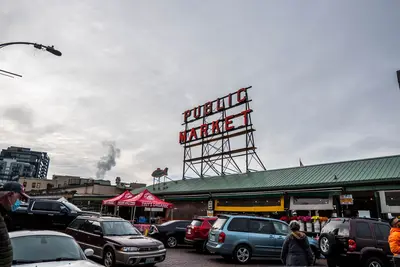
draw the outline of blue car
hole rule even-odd
[[[268,218],[240,215],[222,215],[217,219],[209,233],[207,245],[207,249],[212,253],[218,254],[227,260],[233,259],[238,263],[243,264],[247,263],[254,257],[258,257],[274,259],[279,259],[281,254],[281,250],[285,239],[289,233],[289,229],[288,224],[282,221]],[[319,256],[318,242],[312,238],[308,238],[311,247],[314,253],[315,261]]]

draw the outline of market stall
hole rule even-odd
[[[174,205],[171,203],[166,202],[160,199],[156,196],[152,194],[149,190],[145,189],[145,190],[131,198],[127,199],[121,199],[117,201],[116,205],[119,206],[129,207],[133,207],[134,209],[131,220],[134,220],[136,211],[136,208],[139,207],[150,208],[150,210],[153,208],[171,209]]]
[[[119,195],[115,197],[108,199],[102,201],[102,205],[101,207],[100,214],[102,211],[104,206],[114,206],[114,215],[118,214],[117,213],[117,202],[123,200],[128,200],[134,197],[134,195],[128,190],[126,190],[126,191]]]

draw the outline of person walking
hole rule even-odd
[[[289,227],[291,232],[286,238],[283,245],[281,253],[281,260],[285,266],[312,266],[314,258],[307,236],[302,232],[300,232],[300,224],[296,221],[291,221]]]
[[[394,260],[395,266],[400,266],[400,221],[398,218],[394,217],[389,222],[391,226],[390,235],[389,233],[388,241],[390,248],[390,249],[394,256]]]
[[[20,203],[19,199],[23,201],[28,199],[28,197],[25,193],[23,186],[17,182],[8,182],[0,187],[0,267],[11,267],[13,258],[13,253],[11,243],[9,238],[8,229],[5,220],[6,215],[7,217],[7,212],[16,210]]]

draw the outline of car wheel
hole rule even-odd
[[[173,236],[169,236],[167,240],[167,246],[170,248],[175,248],[177,245],[177,241],[176,237]]]
[[[331,255],[333,252],[335,244],[335,241],[334,236],[327,234],[322,234],[319,239],[319,248],[320,250],[322,255],[327,256]]]
[[[246,245],[241,245],[237,246],[234,252],[233,259],[234,257],[235,261],[241,264],[245,264],[249,262],[251,258],[251,249]]]
[[[105,250],[103,257],[103,263],[105,267],[114,267],[115,265],[115,256],[113,251],[111,251],[113,250],[109,248]]]
[[[382,260],[376,257],[371,257],[369,258],[364,262],[363,267],[382,267],[386,266]]]

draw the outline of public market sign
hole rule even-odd
[[[186,144],[204,138],[222,134],[248,126],[249,122],[248,115],[254,110],[250,109],[246,109],[238,113],[223,116],[224,119],[218,119],[208,123],[204,123],[199,126],[188,129],[187,125],[198,120],[203,119],[203,123],[207,117],[220,113],[225,112],[233,108],[241,106],[249,102],[247,91],[250,87],[246,88],[242,88],[233,93],[231,93],[223,97],[217,99],[213,101],[209,101],[204,104],[185,111],[183,114],[183,119],[186,130],[179,132],[179,140],[180,144]],[[238,118],[241,123],[234,124],[234,120]]]

